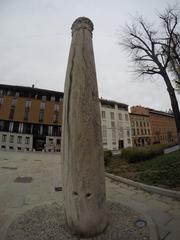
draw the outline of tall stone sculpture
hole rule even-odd
[[[76,19],[72,26],[72,39],[69,56],[65,82],[63,119],[62,152],[63,163],[62,167],[63,181],[64,200],[67,223],[73,234],[77,234],[83,236],[93,236],[99,234],[106,228],[107,224],[105,201],[105,188],[104,169],[103,154],[101,132],[100,114],[97,83],[94,56],[92,42],[93,23],[87,18],[81,17]]]

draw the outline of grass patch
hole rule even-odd
[[[175,151],[177,152],[162,155],[145,161],[132,163],[127,163],[129,162],[121,157],[111,158],[111,160],[106,168],[107,172],[123,177],[136,181],[138,181],[147,184],[163,187],[173,189],[180,190],[180,151]]]

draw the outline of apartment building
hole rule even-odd
[[[117,150],[128,147],[132,146],[132,141],[131,130],[130,119],[128,111],[128,105],[110,100],[100,99],[101,122],[102,128],[102,132],[103,148],[109,150]]]
[[[150,123],[150,127],[149,129],[151,137],[151,144],[162,144],[177,143],[177,133],[176,126],[175,122],[174,115],[169,113],[156,110],[149,108],[145,108],[141,106],[134,106],[132,107],[131,108],[131,113],[134,115],[139,115],[143,116],[144,115],[149,116],[145,118],[147,123],[146,124]],[[149,120],[147,120],[148,119],[149,117]],[[138,136],[141,137],[143,136]]]
[[[34,86],[30,87],[7,85],[0,84],[0,149],[20,150],[27,151],[37,150],[56,151],[60,151],[61,140],[61,136],[63,97],[63,93],[59,92],[35,88]]]
[[[151,131],[150,118],[149,114],[145,111],[144,114],[132,113],[131,111],[130,115],[131,125],[132,132],[132,136],[133,146],[135,147],[139,146],[143,146],[150,145],[151,143],[151,139],[152,135]]]

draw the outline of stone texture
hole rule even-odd
[[[68,224],[72,232],[83,236],[92,236],[98,234],[104,230],[107,224],[105,200],[105,188],[104,167],[102,143],[101,132],[101,125],[99,104],[97,83],[95,65],[92,42],[92,37],[93,23],[88,19],[83,17],[76,20],[72,26],[72,39],[66,75],[64,95],[63,125],[62,152],[63,164],[62,169],[64,198],[66,215]]]
[[[56,203],[50,204],[45,204],[34,208],[27,211],[19,217],[12,223],[8,229],[7,234],[6,240],[70,240],[68,239],[75,240],[119,240],[117,239],[126,240],[149,240],[149,230],[148,226],[141,228],[137,227],[135,224],[136,221],[143,218],[138,214],[134,211],[118,203],[108,202],[107,209],[110,221],[109,225],[103,233],[97,236],[89,238],[82,238],[79,236],[74,236],[69,232],[67,227],[64,213],[64,209],[61,205]]]

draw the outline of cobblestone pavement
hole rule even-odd
[[[20,215],[29,209],[36,206],[54,201],[62,203],[62,191],[55,191],[55,187],[62,187],[60,168],[61,170],[60,154],[48,153],[21,153],[0,151],[0,240],[5,240],[5,234],[10,223]],[[148,216],[150,216],[156,224],[159,235],[159,239],[164,240],[180,240],[180,202],[174,199],[158,195],[159,194],[150,194],[127,185],[106,178],[107,198],[109,200],[118,202]]]

